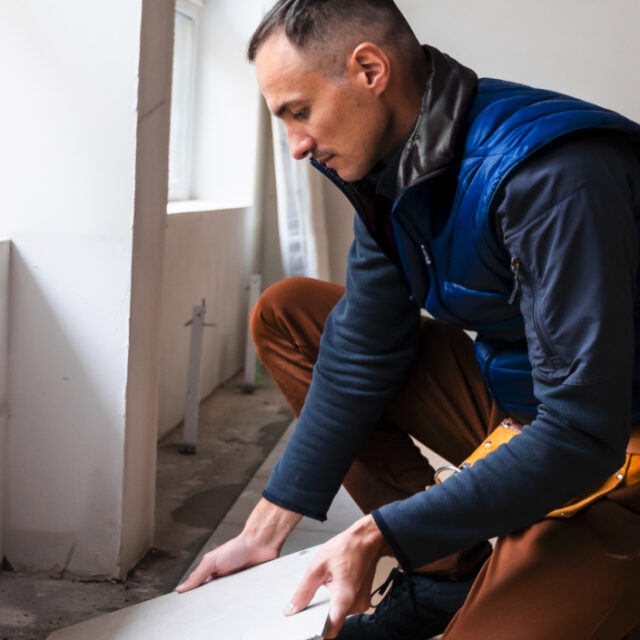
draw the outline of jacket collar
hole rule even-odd
[[[460,151],[462,141],[460,135],[477,88],[477,75],[470,69],[462,65],[449,56],[430,46],[422,47],[429,62],[429,73],[426,87],[422,100],[422,107],[415,126],[402,151],[398,172],[398,192],[418,181],[447,167],[455,160]]]

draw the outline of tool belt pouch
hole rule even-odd
[[[617,488],[631,485],[640,482],[640,425],[635,425],[632,429],[631,437],[627,449],[627,454],[623,466],[601,484],[573,499],[561,507],[552,511],[545,516],[549,518],[568,518],[598,499]],[[520,429],[515,427],[513,423],[507,419],[500,424],[458,468],[448,465],[436,470],[435,477],[436,484],[440,482],[440,477],[443,472],[455,472],[469,468],[476,462],[521,433]]]

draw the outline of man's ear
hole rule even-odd
[[[390,60],[384,51],[379,47],[372,43],[366,42],[358,45],[353,51],[349,59],[348,66],[352,74],[362,81],[365,87],[373,92],[378,96],[383,93],[388,84],[391,68]]]

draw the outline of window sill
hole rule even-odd
[[[203,212],[214,212],[234,210],[245,209],[251,206],[251,203],[237,202],[219,202],[199,200],[184,200],[182,201],[170,201],[167,205],[167,214],[171,215],[188,213]]]

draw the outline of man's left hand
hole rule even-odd
[[[368,515],[358,520],[347,530],[331,539],[320,548],[309,567],[305,576],[284,612],[288,615],[292,615],[302,610],[308,605],[318,588],[322,585],[327,587],[331,595],[331,602],[329,616],[324,632],[324,638],[336,638],[348,614],[365,612],[370,606],[370,595],[377,562],[384,555],[390,555],[390,551],[372,516]]]

